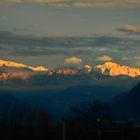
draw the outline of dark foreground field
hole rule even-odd
[[[140,140],[140,128],[119,128],[105,129],[101,129],[101,131],[97,130],[99,129],[91,128],[75,128],[66,126],[65,131],[64,128],[61,126],[57,127],[41,128],[32,128],[28,129],[16,128],[13,129],[1,128],[0,133],[0,139],[3,140],[32,140],[36,139],[41,140],[79,140]]]

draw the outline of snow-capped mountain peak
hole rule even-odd
[[[94,68],[96,69],[102,73],[103,74],[107,74],[111,76],[128,75],[126,76],[135,77],[140,76],[140,69],[138,68],[134,68],[123,65],[122,65],[115,63],[111,62],[107,62],[102,65],[98,65]]]

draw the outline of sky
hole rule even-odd
[[[87,64],[90,65],[94,65],[108,61],[111,61],[126,65],[137,67],[140,67],[140,0],[70,0],[0,0],[0,59],[11,60],[24,63],[30,65],[36,66],[41,65],[51,68],[67,64],[79,66]]]

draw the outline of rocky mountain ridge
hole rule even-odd
[[[46,74],[51,76],[52,75],[66,76],[81,75],[94,75],[97,73],[101,74],[102,75],[115,76],[119,76],[123,75],[131,77],[136,77],[140,76],[140,68],[134,68],[126,66],[111,62],[107,62],[101,65],[98,65],[94,67],[93,66],[85,65],[85,66],[81,68],[71,67],[66,67],[53,69],[49,69],[45,67],[41,66],[37,67],[30,66],[20,63],[18,63],[10,61],[0,60],[0,79],[5,80],[12,78],[18,78],[24,80],[30,79],[36,72],[37,75],[38,71],[40,73],[45,72]]]
[[[97,65],[96,68],[97,69],[103,74],[113,76],[126,75],[131,77],[135,77],[140,76],[140,68],[134,68],[118,64],[111,62],[107,62],[102,65]]]
[[[10,67],[23,68],[27,68],[33,71],[48,71],[48,68],[41,66],[36,67],[30,66],[20,63],[18,63],[10,61],[0,60],[0,67]]]

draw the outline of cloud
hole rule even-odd
[[[0,3],[21,3],[23,1],[21,0],[1,0]]]
[[[122,60],[127,61],[131,59],[127,57],[122,57]]]
[[[62,7],[69,7],[70,6],[67,0],[26,0],[28,1],[22,0],[25,2],[29,1],[27,2],[32,3],[36,3],[41,4],[45,4],[49,6],[53,6]]]
[[[60,36],[62,37],[56,37],[40,36],[28,34],[20,35],[22,34],[16,34],[15,32],[1,31],[0,32],[0,54],[1,58],[8,58],[19,57],[23,58],[27,56],[27,58],[30,57],[43,57],[41,58],[47,57],[51,59],[55,59],[62,62],[64,57],[78,56],[82,58],[84,58],[84,62],[89,64],[93,62],[93,60],[94,56],[104,56],[105,54],[109,56],[114,56],[116,61],[122,61],[122,59],[122,57],[128,56],[131,60],[127,61],[123,61],[124,62],[128,64],[134,64],[137,60],[140,53],[140,36],[126,35],[128,36],[120,35],[96,35],[77,37],[79,36],[68,37],[64,36],[66,37]],[[50,65],[55,62],[53,62],[49,61]]]
[[[139,55],[140,47],[139,49],[140,44],[140,40],[139,36],[134,36],[128,37],[108,35],[102,36],[104,35],[97,35],[78,37],[53,37],[41,36],[25,34],[24,35],[16,34],[15,32],[1,31],[0,32],[0,55],[3,56],[44,56],[61,55],[66,57],[69,56],[79,56],[79,54],[83,57],[87,57],[91,55],[94,56],[98,52],[101,56],[105,54],[107,51],[108,55],[110,54],[121,54],[121,57],[125,56],[124,55],[128,56],[128,53],[133,53],[136,55],[134,56]]]
[[[78,64],[82,63],[82,59],[77,57],[69,57],[71,58],[66,58],[64,59],[64,63],[69,64]]]
[[[95,8],[93,7],[98,8],[96,7],[101,8],[115,8],[118,7],[116,8],[124,7],[128,7],[126,8],[131,7],[136,7],[138,6],[139,8],[140,4],[140,1],[138,0],[75,0],[74,2],[74,6],[84,8]]]
[[[140,1],[138,0],[1,0],[0,3],[3,4],[11,3],[12,4],[17,3],[15,4],[20,3],[31,3],[46,4],[51,6],[66,7],[70,7],[71,5],[71,7],[75,6],[73,7],[86,8],[114,8],[118,7],[116,8],[125,7],[127,8],[132,7],[140,7]]]
[[[78,54],[84,55],[88,55],[92,53],[92,51],[85,48],[85,47],[81,45],[78,47],[74,47],[77,46],[77,42],[81,42],[81,40],[80,38],[70,37],[58,37],[60,38],[43,36],[27,35],[22,35],[16,34],[13,32],[4,31],[0,31],[0,55],[4,55],[21,56],[25,56],[50,55],[74,55],[74,56]],[[88,45],[86,41],[86,39],[83,43],[86,45]]]
[[[112,61],[113,59],[109,56],[103,55],[105,56],[102,56],[96,57],[96,60],[99,61]]]
[[[27,3],[31,3],[44,4],[52,6],[64,7],[68,6],[68,4],[67,0],[1,0],[0,3],[1,4],[18,4]]]
[[[133,33],[140,33],[140,25],[124,25],[123,27],[118,30],[120,30],[124,32]]]
[[[140,56],[136,56],[135,55],[134,60],[140,60]]]

